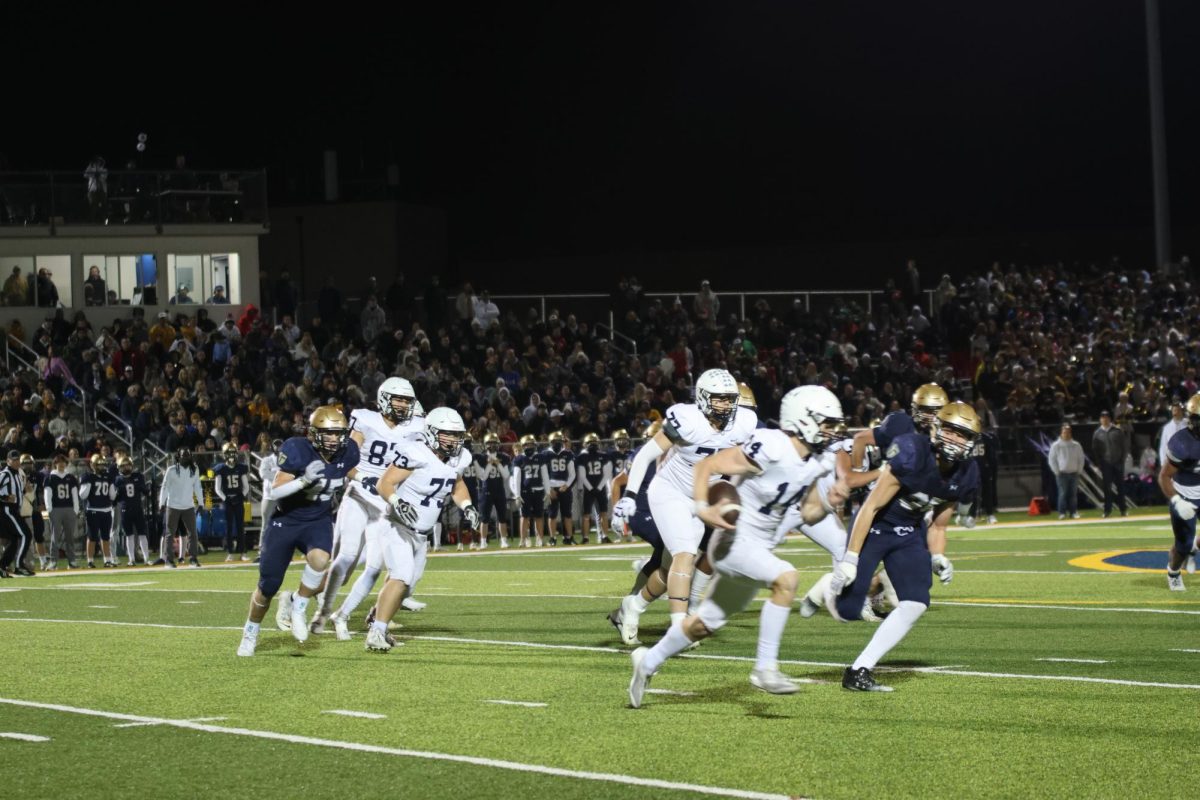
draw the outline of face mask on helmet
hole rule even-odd
[[[551,451],[557,454],[563,450],[563,442],[561,439],[557,439],[550,442],[550,447]]]
[[[499,449],[498,443],[491,442],[487,444],[486,443],[485,448],[488,453],[497,453]]]
[[[726,428],[734,416],[737,408],[738,394],[710,394],[706,392],[702,395],[706,400],[706,408],[702,409],[706,417],[711,421]]]
[[[413,402],[414,398],[402,395],[390,394],[385,394],[386,405],[381,409],[382,415],[390,421],[397,423],[403,423],[412,419],[414,406]]]
[[[465,434],[461,432],[451,431],[444,431],[438,430],[435,434],[435,439],[438,451],[447,458],[452,458],[458,455],[463,448],[465,439]]]
[[[315,438],[314,445],[323,457],[328,460],[336,456],[345,446],[350,433],[347,429],[333,428],[316,428],[313,433]]]
[[[936,448],[948,461],[959,461],[968,458],[973,448],[976,435],[973,431],[962,427],[936,420],[932,435]]]
[[[931,430],[934,424],[939,407],[931,406],[919,406],[913,405],[911,412],[913,419],[914,425],[920,432],[927,432]]]
[[[587,447],[587,452],[594,454],[599,452],[599,444],[595,442],[591,442]]]
[[[132,463],[128,462],[123,462],[119,467],[121,474],[125,475],[129,475],[133,473],[134,469]]]
[[[629,450],[631,445],[631,440],[627,438],[622,438],[616,440],[615,444],[618,451],[623,453]]]

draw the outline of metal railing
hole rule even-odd
[[[11,363],[15,361],[24,368],[34,372],[40,379],[41,375],[36,365],[38,359],[42,358],[31,347],[7,333],[7,346],[5,350],[5,365],[10,375],[14,370]],[[91,428],[89,424],[93,422],[90,418],[88,412],[89,406],[87,392],[76,383],[71,385],[72,393],[68,398],[64,390],[62,398],[80,408],[82,415],[84,433],[90,432]]]
[[[0,226],[45,226],[51,229],[66,225],[101,225],[228,224],[249,223],[268,224],[266,170],[106,170],[91,181],[82,169],[77,172],[0,172]]]

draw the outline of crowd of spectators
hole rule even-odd
[[[127,423],[137,439],[148,439],[168,451],[184,446],[211,452],[227,442],[265,453],[271,440],[300,433],[309,410],[322,402],[373,408],[376,389],[389,374],[412,380],[426,409],[446,404],[459,410],[476,439],[491,431],[507,442],[560,429],[576,441],[589,431],[608,438],[618,427],[637,432],[674,402],[690,400],[692,378],[705,369],[723,366],[755,390],[765,419],[773,418],[783,392],[796,384],[823,383],[839,395],[850,424],[860,426],[906,404],[914,387],[934,380],[993,409],[985,418],[1003,426],[1093,419],[1110,407],[1118,424],[1169,417],[1169,399],[1194,394],[1200,353],[1200,302],[1186,280],[1112,268],[992,268],[955,279],[944,275],[930,296],[923,291],[915,262],[870,310],[849,296],[810,314],[799,298],[748,298],[744,319],[705,281],[694,295],[649,299],[636,278],[622,279],[611,297],[618,343],[597,332],[596,320],[495,301],[467,284],[451,296],[434,275],[419,293],[400,276],[385,292],[372,279],[355,314],[332,279],[317,298],[317,316],[301,325],[293,314],[247,306],[234,313],[197,307],[142,316],[143,310],[98,330],[82,311],[57,311],[32,333],[13,323],[8,334],[37,353],[36,374],[21,371],[7,378],[0,409],[4,443],[40,457],[74,448],[84,457],[99,444],[87,441],[71,396],[81,389]]]

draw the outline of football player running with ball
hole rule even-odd
[[[648,490],[649,506],[667,551],[671,556],[667,584],[672,624],[680,622],[686,617],[696,561],[704,531],[704,523],[695,513],[692,492],[695,465],[708,456],[749,439],[756,419],[748,426],[738,420],[739,389],[731,373],[721,369],[709,369],[696,380],[694,404],[675,404],[669,408],[662,429],[639,449],[634,459],[622,499],[613,507],[616,520],[629,520],[636,514],[636,498],[649,464],[669,452],[671,456],[663,461]],[[626,623],[636,629],[636,620],[626,619]]]
[[[1174,539],[1167,566],[1167,583],[1170,591],[1185,591],[1181,569],[1190,555],[1197,551],[1196,515],[1200,500],[1200,393],[1189,398],[1185,408],[1187,426],[1173,434],[1167,443],[1167,458],[1161,467],[1159,483],[1169,503],[1170,516]]]
[[[237,655],[254,656],[261,623],[282,583],[293,552],[298,549],[306,559],[297,595],[292,603],[284,603],[282,597],[277,617],[287,616],[292,634],[300,643],[306,641],[309,633],[306,612],[308,602],[320,589],[333,545],[333,524],[331,504],[335,493],[355,472],[359,459],[358,445],[350,439],[348,420],[335,406],[320,406],[309,417],[308,437],[292,437],[285,442],[278,457],[278,472],[269,493],[276,504],[270,521],[271,532],[259,563],[259,583],[251,598],[249,614]]]
[[[945,530],[957,502],[969,502],[979,487],[978,466],[969,454],[982,429],[976,411],[967,403],[953,402],[939,410],[929,435],[914,433],[902,435],[890,442],[879,478],[856,516],[845,556],[832,573],[823,578],[826,607],[837,620],[847,622],[859,619],[877,565],[882,561],[899,600],[897,607],[885,618],[864,650],[843,674],[843,688],[860,691],[892,691],[876,683],[872,670],[885,655],[901,642],[930,604],[930,587],[942,553],[931,554],[931,548],[945,541]],[[948,581],[948,568],[938,570],[944,583]],[[932,510],[932,522],[926,530],[926,513]]]
[[[698,518],[715,529],[707,551],[717,573],[697,612],[674,624],[653,648],[639,648],[631,654],[633,673],[629,689],[630,706],[639,708],[649,681],[666,659],[722,628],[731,616],[746,610],[764,585],[772,591],[761,612],[756,662],[749,680],[754,687],[774,695],[798,692],[798,685],[779,671],[778,658],[781,640],[795,595],[798,577],[796,567],[772,553],[787,532],[780,532],[780,521],[790,506],[804,501],[806,521],[813,521],[826,513],[813,490],[819,478],[834,469],[834,456],[825,449],[842,435],[844,427],[840,402],[828,389],[820,386],[805,386],[791,390],[781,401],[780,430],[757,429],[746,443],[723,450],[700,461],[695,467],[693,493]],[[725,520],[719,508],[708,505],[710,477],[721,474],[746,477],[738,488],[741,508],[735,527]]]

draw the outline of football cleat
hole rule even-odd
[[[234,557],[232,553],[228,553],[225,559],[225,563],[229,563],[234,561]]]
[[[257,642],[257,636],[244,633],[240,644],[237,650],[237,656],[242,657],[254,656]]]
[[[1188,574],[1194,574],[1196,570],[1196,560],[1194,552],[1188,556],[1185,562],[1185,567],[1184,567]]]
[[[802,618],[810,618],[820,611],[820,605],[814,602],[806,595],[802,598],[799,610],[799,612]]]
[[[997,517],[993,514],[989,514],[987,517],[987,524],[997,524]]]
[[[777,664],[770,669],[755,669],[751,672],[750,679],[751,685],[762,691],[773,694],[792,694],[798,692],[800,688],[792,679],[780,672]]]
[[[278,594],[278,603],[275,618],[278,629],[286,631],[291,629],[292,609],[292,592],[285,591]]]
[[[1167,575],[1167,581],[1169,590],[1178,592],[1187,591],[1182,579],[1182,575],[1178,573],[1173,574],[1169,573]]]
[[[877,615],[874,611],[870,597],[864,599],[861,615],[861,619],[868,622],[877,623],[882,622],[882,617]]]
[[[874,692],[889,692],[893,691],[892,687],[884,686],[876,683],[872,671],[866,667],[857,669],[848,666],[844,672],[842,683],[843,688],[855,691]]]
[[[427,606],[425,602],[418,601],[410,596],[405,598],[401,602],[401,607],[410,611],[414,611],[415,612],[424,610]]]
[[[650,648],[645,647],[640,647],[631,652],[632,675],[628,691],[631,708],[640,708],[645,692],[649,685],[652,674],[646,674],[642,669],[642,663]]]
[[[388,640],[388,635],[373,628],[368,633],[366,639],[365,648],[367,651],[385,653],[390,651],[394,644]]]
[[[619,611],[620,621],[619,631],[623,643],[629,646],[639,644],[638,633],[640,618],[640,614],[633,605],[633,595],[627,595],[622,601]]]
[[[307,640],[309,635],[308,624],[305,611],[294,605],[291,610],[291,624],[290,628],[294,638],[299,642],[303,643]]]
[[[351,637],[346,619],[335,614],[332,618],[336,639],[339,641],[348,641]]]
[[[309,626],[310,633],[315,634],[324,634],[326,631],[327,617],[319,611],[314,617]]]

